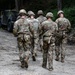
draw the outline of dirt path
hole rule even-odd
[[[20,65],[18,54],[17,44],[16,42],[16,38],[13,36],[14,35],[3,30],[0,30],[0,75],[75,75],[75,47],[73,46],[67,46],[65,61],[65,63],[58,62],[54,60],[54,69],[53,71],[49,71],[41,67],[42,61],[42,53],[38,52],[37,61],[35,62],[34,63],[30,57],[29,64],[29,68],[26,70],[21,68]]]

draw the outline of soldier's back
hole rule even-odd
[[[47,21],[49,20],[45,21],[42,23],[42,27],[45,33],[48,29],[51,33],[55,30],[55,29],[54,25],[55,27],[55,23],[52,21]]]
[[[29,24],[27,20],[28,19],[19,19],[17,23],[18,25],[18,33],[23,33],[29,31]]]
[[[40,22],[40,24],[46,20],[46,17],[42,16],[40,16],[36,19]]]
[[[71,25],[70,22],[67,18],[63,17],[64,18],[59,18],[56,20],[56,24],[57,23],[60,30],[63,29],[61,30],[65,30],[69,27],[70,29]]]
[[[31,19],[29,20],[31,32],[32,31],[34,32],[39,31],[39,24],[40,24],[38,20],[36,19]]]

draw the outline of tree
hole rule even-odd
[[[18,4],[18,0],[15,0],[15,5],[17,12],[19,9]]]
[[[57,0],[57,6],[58,10],[61,10],[62,8],[62,0]]]

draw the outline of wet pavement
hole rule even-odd
[[[41,67],[42,63],[42,53],[40,52],[38,52],[37,61],[35,62],[32,61],[32,58],[29,59],[29,68],[27,69],[23,69],[20,67],[20,63],[18,54],[18,50],[17,46],[16,37],[13,36],[13,34],[3,30],[0,30],[0,75],[75,75],[75,46],[71,46],[69,45],[65,46],[68,48],[66,50],[65,63],[58,62],[54,60],[53,66],[54,64],[54,70],[52,71],[50,71]]]

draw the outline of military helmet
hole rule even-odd
[[[32,13],[31,9],[30,12],[29,10],[27,14],[29,15],[30,13],[31,11]]]
[[[43,11],[41,10],[40,9],[37,13],[38,15],[43,14]]]
[[[46,15],[47,18],[50,17],[52,18],[53,17],[53,13],[52,12],[48,12]]]
[[[22,13],[26,14],[26,10],[22,9],[19,11],[19,14],[23,14]]]
[[[58,15],[61,13],[65,13],[61,10],[59,10],[57,14]]]
[[[31,15],[35,16],[34,12],[32,11],[28,11],[28,15],[31,16]]]

